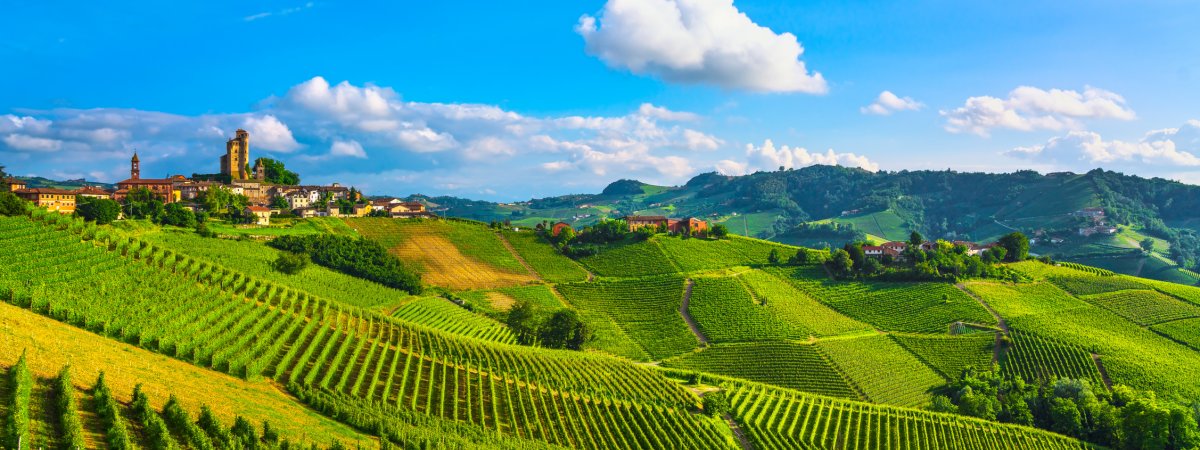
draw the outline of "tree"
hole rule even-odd
[[[724,224],[715,224],[710,230],[710,235],[717,239],[723,239],[728,236],[729,232],[728,227]]]
[[[808,263],[809,256],[808,252],[804,249],[800,249],[788,259],[788,265],[797,265],[795,266],[803,265]]]
[[[305,254],[286,251],[282,251],[272,264],[272,268],[279,272],[291,275],[298,273],[306,267],[310,258]]]
[[[723,391],[716,391],[706,394],[702,399],[702,405],[704,412],[714,417],[722,415],[728,412],[730,408],[730,403],[728,398]]]
[[[1140,242],[1140,246],[1143,251],[1149,253],[1153,251],[1154,247],[1154,239],[1147,237]]]
[[[12,216],[23,215],[26,211],[26,201],[11,192],[0,192],[0,215],[7,216]]]
[[[777,265],[780,263],[780,259],[779,254],[777,249],[772,248],[768,255],[768,263],[772,265]]]
[[[833,252],[831,260],[829,261],[830,269],[836,274],[844,276],[850,274],[853,269],[853,261],[850,257],[849,253],[842,249],[838,249]]]
[[[270,201],[269,206],[274,209],[286,210],[289,209],[290,205],[286,197],[282,196],[273,196]]]
[[[539,315],[536,306],[527,300],[522,300],[514,304],[510,310],[506,319],[506,323],[517,338],[518,342],[524,345],[532,345],[536,343],[538,337],[539,319]]]
[[[93,221],[100,225],[108,224],[117,219],[120,214],[121,206],[116,202],[110,199],[98,199],[90,197],[78,196],[75,215],[89,221]]]
[[[1082,415],[1074,401],[1066,398],[1054,398],[1050,401],[1049,410],[1049,414],[1051,422],[1051,429],[1059,433],[1075,437],[1079,437],[1083,429]]]
[[[573,310],[565,309],[556,312],[541,326],[538,334],[542,346],[550,348],[563,348],[575,350],[580,350],[582,346],[590,337],[588,329]]]
[[[908,242],[907,242],[909,246],[916,247],[920,246],[925,240],[923,236],[919,232],[914,230],[910,234]]]
[[[1029,247],[1029,239],[1022,233],[1018,231],[1003,236],[998,242],[1000,246],[1006,249],[1007,261],[1023,261],[1028,257]]]
[[[207,190],[200,193],[196,200],[207,211],[211,214],[227,218],[239,214],[249,203],[248,198],[244,195],[235,194],[229,189],[222,186],[212,186]]]
[[[192,211],[184,207],[178,203],[172,203],[164,206],[164,211],[160,218],[160,223],[164,225],[169,225],[188,228],[192,228],[196,226],[197,222],[195,215]]]
[[[269,183],[283,185],[297,185],[301,182],[298,173],[287,170],[282,162],[268,158],[258,158],[264,165],[265,181]]]
[[[142,187],[131,189],[125,199],[123,209],[129,218],[138,219],[148,219],[155,220],[163,214],[164,210],[164,205],[162,199],[148,188]]]

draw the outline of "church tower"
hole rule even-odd
[[[263,163],[262,158],[259,158],[253,167],[254,179],[261,181],[265,180],[265,166]]]
[[[233,180],[241,180],[249,178],[247,171],[247,167],[249,163],[249,137],[248,132],[242,129],[237,129],[235,135],[235,137],[227,141],[227,145],[226,154],[221,157],[221,173],[228,176]]]
[[[131,166],[130,179],[135,180],[140,179],[140,162],[136,152],[136,150],[131,160]]]

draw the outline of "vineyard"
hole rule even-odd
[[[533,278],[510,251],[506,248],[493,231],[477,224],[421,219],[397,220],[382,218],[347,219],[346,223],[367,238],[377,241],[402,260],[414,266],[422,275],[422,280],[429,284],[457,289],[487,288],[518,285],[533,282]]]
[[[240,415],[227,426],[206,406],[201,406],[195,418],[172,396],[168,399],[154,399],[164,406],[160,410],[152,407],[152,400],[138,385],[129,396],[131,400],[123,404],[102,373],[85,389],[70,367],[62,367],[53,378],[37,377],[23,357],[12,365],[4,368],[5,408],[0,409],[0,422],[4,425],[0,440],[5,448],[37,449],[50,448],[147,448],[151,449],[192,448],[252,448],[289,442],[293,445],[330,446],[334,442],[315,442],[301,436],[280,436],[279,430],[267,422],[253,423]]]
[[[919,335],[895,334],[891,336],[895,341],[948,380],[958,379],[966,368],[971,367],[982,370],[986,370],[991,367],[996,338],[994,332],[981,332],[954,336],[936,335]]]
[[[359,406],[375,404],[498,432],[503,435],[583,448],[715,447],[728,443],[713,421],[686,413],[697,404],[695,398],[656,372],[601,356],[491,344],[451,336],[289,290],[138,241],[91,230],[65,217],[0,218],[0,243],[12,250],[0,255],[0,289],[14,303],[50,317],[177,358],[248,378],[266,376],[286,385],[344,396]],[[33,258],[44,263],[37,265],[21,264]]]
[[[689,312],[705,336],[712,342],[743,342],[769,340],[805,339],[811,334],[806,330],[782,319],[775,310],[759,303],[751,295],[744,284],[736,277],[715,278],[705,277],[694,279],[694,285],[689,306]]]
[[[547,244],[543,239],[533,232],[522,232],[504,231],[503,235],[513,247],[518,254],[547,282],[575,282],[587,280],[588,276],[587,272],[575,262],[559,253],[555,248]]]
[[[930,390],[945,383],[944,379],[890,338],[882,335],[848,339],[835,339],[819,341],[817,345],[828,357],[837,369],[847,377],[869,401],[904,406],[925,406],[930,400]]]
[[[1192,305],[1154,291],[1144,290],[1127,290],[1093,296],[1083,297],[1084,300],[1094,304],[1141,325],[1150,325],[1182,319],[1200,317],[1200,306]]]
[[[781,260],[786,261],[799,251],[799,248],[771,242],[737,236],[732,236],[727,239],[709,240],[694,238],[687,239],[675,237],[655,237],[656,242],[661,246],[664,253],[679,266],[682,271],[688,272],[717,269],[736,266],[746,266],[766,263],[771,250],[776,249]]]
[[[572,306],[580,310],[607,316],[654,359],[660,359],[690,351],[699,344],[691,333],[679,312],[684,292],[684,280],[677,277],[660,277],[649,279],[611,281],[559,285],[558,289]]]
[[[409,294],[373,282],[332,270],[316,264],[311,264],[297,274],[289,275],[274,270],[271,265],[280,252],[256,241],[204,238],[192,233],[162,231],[155,233],[143,233],[140,237],[153,244],[196,259],[224,266],[242,273],[279,284],[284,284],[311,294],[340,301],[344,303],[366,307],[392,303]]]
[[[1097,368],[1088,350],[1079,346],[1023,332],[1013,331],[1010,335],[1012,344],[1006,355],[1006,361],[1001,368],[1007,373],[1021,376],[1024,380],[1047,382],[1063,377],[1088,380],[1095,386],[1103,385]]]
[[[1200,351],[1200,319],[1185,319],[1176,321],[1164,323],[1150,327],[1155,331],[1199,351]]]
[[[597,275],[611,277],[635,277],[672,274],[677,272],[670,259],[668,259],[659,246],[652,240],[640,242],[620,244],[614,247],[608,248],[595,255],[584,257],[579,260]]]
[[[813,395],[751,383],[728,383],[734,417],[756,449],[763,450],[810,448],[851,449],[901,448],[912,449],[1041,449],[1050,450],[1091,448],[1076,440],[1032,428],[1002,424],[956,415],[934,413],[913,409],[863,403]]]
[[[516,339],[507,327],[500,323],[486,317],[475,314],[443,298],[437,297],[423,297],[413,299],[395,310],[392,316],[400,320],[423,325],[432,328],[464,336],[502,343],[515,343]]]
[[[989,325],[995,324],[995,320],[982,306],[952,285],[944,283],[843,282],[830,280],[819,273],[820,269],[808,268],[772,268],[768,271],[845,315],[883,330],[913,332],[944,333],[952,323],[961,322]]]
[[[1050,314],[1071,309],[1088,307],[1087,303],[1073,297],[1052,284],[1042,283],[1004,284],[986,282],[971,282],[965,284],[967,289],[984,299],[994,308],[1000,311],[1001,316],[1008,319],[1026,315]]]
[[[519,301],[527,301],[544,311],[551,312],[565,307],[550,286],[538,285],[520,286],[487,290],[465,291],[456,294],[478,310],[499,317],[501,312],[506,312]]]
[[[665,361],[661,364],[666,367],[706,372],[733,377],[819,394],[842,398],[859,399],[858,395],[848,382],[832,365],[829,361],[814,345],[790,343],[757,343],[753,344],[733,344],[713,346],[701,351]]]
[[[1057,275],[1048,277],[1050,281],[1064,290],[1077,296],[1098,294],[1124,290],[1139,290],[1150,289],[1148,286],[1130,277],[1118,276],[1103,277],[1097,276],[1084,276]]]

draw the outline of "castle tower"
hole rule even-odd
[[[262,161],[262,158],[258,158],[253,168],[254,178],[259,181],[265,180],[265,166]]]
[[[130,179],[135,180],[140,179],[140,162],[136,152],[136,150],[131,160],[131,164]]]
[[[247,171],[247,167],[249,163],[249,137],[248,132],[242,129],[237,129],[234,137],[227,142],[226,154],[221,157],[221,173],[229,176],[233,180],[240,180],[249,178]]]

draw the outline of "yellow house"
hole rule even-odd
[[[271,212],[269,208],[258,206],[249,206],[245,208],[248,215],[253,215],[255,218],[255,224],[260,225],[269,225],[270,223]]]
[[[0,185],[5,191],[14,192],[21,190],[26,189],[27,186],[25,182],[16,178],[10,178],[3,179],[3,181]]]
[[[49,188],[34,188],[30,189],[22,189],[15,191],[16,195],[50,211],[58,212],[66,214],[70,214],[74,212],[76,207],[76,196],[75,192],[69,190]]]

